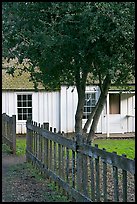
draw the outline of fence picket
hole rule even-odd
[[[12,115],[12,117],[9,116],[5,113],[3,113],[2,116],[2,142],[8,145],[12,151],[12,152],[15,156],[16,152],[16,115]]]
[[[84,196],[85,194],[88,198],[88,168],[87,164],[88,166],[87,160],[87,156],[83,155],[83,159],[82,157],[83,161],[83,172],[82,170],[83,176],[83,190]]]
[[[95,200],[95,185],[94,172],[94,160],[91,156],[90,158],[90,164],[91,178],[91,198],[94,202]]]
[[[75,167],[75,151],[72,150],[72,187],[75,188],[75,172],[76,174],[75,170],[76,172]]]
[[[107,202],[107,164],[105,160],[103,160],[103,194],[104,202]],[[105,151],[107,150],[103,148],[104,152]]]
[[[83,143],[82,135],[78,134],[76,137],[76,141],[67,139],[59,134],[55,134],[56,131],[54,127],[54,133],[45,129],[45,128],[49,129],[49,124],[45,122],[44,128],[40,127],[36,125],[36,123],[27,122],[27,145],[26,149],[27,157],[35,163],[41,171],[46,173],[48,177],[54,181],[58,185],[59,189],[63,188],[70,198],[74,199],[78,202],[98,202],[102,201],[102,195],[104,203],[109,200],[110,193],[107,185],[110,172],[107,177],[108,170],[110,170],[109,166],[111,166],[113,171],[112,177],[114,182],[115,183],[111,182],[114,187],[114,201],[116,202],[120,200],[119,195],[118,176],[119,174],[118,168],[122,169],[123,181],[123,201],[126,202],[127,200],[127,172],[130,172],[134,177],[135,173],[135,161],[122,156],[116,155],[118,154],[107,152],[104,148],[103,150],[99,149],[97,145],[93,146]],[[37,156],[35,151],[35,147],[38,147],[39,154]],[[30,134],[32,134],[33,138],[33,143],[32,138]],[[102,190],[99,188],[102,187]],[[103,194],[100,193],[103,191]],[[102,175],[99,174],[102,173]]]
[[[118,168],[115,166],[113,166],[113,172],[114,186],[114,201],[117,202],[119,201],[119,195],[118,182]],[[118,153],[114,152],[112,152],[116,155]]]
[[[100,202],[100,174],[99,169],[100,171],[99,162],[99,157],[98,155],[96,159],[95,157],[95,164],[96,178],[96,196],[97,202]],[[99,145],[95,144],[95,147],[98,148],[98,146]]]
[[[52,169],[53,168],[52,165],[52,142],[53,141],[49,140],[49,157],[50,155],[49,162],[49,168]]]
[[[44,150],[45,154],[44,163],[46,168],[48,169],[48,155],[49,157],[48,152],[48,148],[49,150],[48,145],[48,139],[46,138],[44,138]],[[44,129],[48,130],[49,128],[49,123],[43,123],[43,125]]]
[[[122,170],[123,180],[123,202],[127,202],[127,172],[124,170]],[[125,157],[127,156],[123,154],[122,156]]]
[[[61,144],[58,144],[58,165],[59,177],[61,178],[62,173],[61,172]],[[60,187],[59,185],[59,189],[60,191]]]
[[[66,148],[66,182],[69,183],[69,148]]]

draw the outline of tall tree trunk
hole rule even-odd
[[[82,76],[82,78],[80,78],[80,72],[77,74],[76,79],[76,85],[78,96],[78,103],[76,112],[75,117],[75,132],[78,133],[82,134],[82,125],[83,111],[84,109],[85,95],[86,80],[87,78],[87,72],[85,71]]]
[[[75,118],[75,132],[78,133],[82,134],[82,125],[83,111],[84,107],[85,95],[85,90],[79,89],[82,91],[78,91],[78,102]]]
[[[91,125],[89,133],[87,138],[87,142],[89,145],[92,141],[93,142],[95,134],[95,133],[99,119],[102,111],[104,107],[105,101],[106,103],[107,95],[108,91],[111,83],[111,81],[109,77],[110,76],[107,76],[104,81],[103,88],[103,89],[99,98],[98,105],[98,106],[95,112],[93,119],[92,125]]]

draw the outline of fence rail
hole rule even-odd
[[[3,113],[2,116],[2,142],[8,145],[12,151],[13,154],[16,154],[16,115],[12,115],[12,117],[8,116],[6,113]]]
[[[135,161],[127,158],[125,155],[120,156],[115,153],[116,152],[110,153],[103,149],[99,149],[97,145],[95,147],[85,144],[83,140],[81,134],[76,136],[75,140],[71,140],[64,137],[56,133],[56,129],[54,127],[54,132],[49,131],[49,127],[47,123],[44,123],[42,126],[32,121],[27,121],[26,125],[27,127],[27,140],[26,155],[27,161],[31,161],[34,165],[38,166],[40,170],[48,176],[57,184],[61,187],[74,199],[79,202],[95,202],[93,201],[102,202],[106,202],[110,201],[119,202],[117,201],[124,202],[130,201],[135,196],[130,197],[132,192],[133,196],[135,192]]]

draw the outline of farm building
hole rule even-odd
[[[28,116],[31,116],[32,120],[42,124],[44,122],[49,122],[50,127],[53,127],[57,129],[57,131],[64,131],[65,133],[74,132],[75,120],[75,115],[77,104],[77,92],[75,87],[70,87],[62,86],[60,90],[51,92],[50,91],[46,91],[42,85],[39,85],[38,92],[34,90],[33,83],[29,81],[29,77],[28,73],[22,73],[24,74],[18,77],[15,71],[15,77],[10,76],[12,75],[7,74],[5,69],[2,69],[2,113],[5,113],[11,116],[16,114],[16,126],[17,134],[22,134],[26,133],[26,120]],[[107,101],[105,105],[99,120],[96,133],[120,133],[135,132],[135,89],[134,85],[130,84],[131,90],[127,92],[126,90],[122,90],[112,85],[107,97]],[[91,85],[86,87],[85,102],[83,118],[83,127],[89,114],[94,107],[99,97],[100,91],[98,85]]]

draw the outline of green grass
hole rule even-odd
[[[16,154],[17,156],[21,156],[26,154],[26,138],[20,138],[22,139],[17,138],[16,141]],[[12,153],[12,152],[9,146],[5,144],[2,144],[2,151],[6,153]]]
[[[101,139],[95,139],[93,145],[98,144],[98,146],[100,149],[104,148],[107,150],[105,151],[111,152],[115,151],[119,155],[126,154],[127,156],[127,158],[134,159],[135,157],[135,140],[133,139]],[[17,136],[16,143],[16,153],[18,156],[25,155],[26,151],[26,138],[18,138]],[[8,145],[3,144],[2,147],[3,151],[11,152],[11,150],[6,146]],[[72,154],[70,150],[69,153],[71,159]]]
[[[18,137],[16,140],[16,153],[18,156],[25,155],[26,151],[26,138],[25,137],[20,139]]]
[[[135,140],[133,139],[118,139],[120,140],[116,139],[98,139],[94,140],[94,141],[93,145],[98,144],[98,146],[100,149],[104,148],[109,152],[113,152],[113,151],[117,152],[117,154],[121,156],[122,154],[126,154],[127,156],[127,158],[134,159],[135,157]]]

